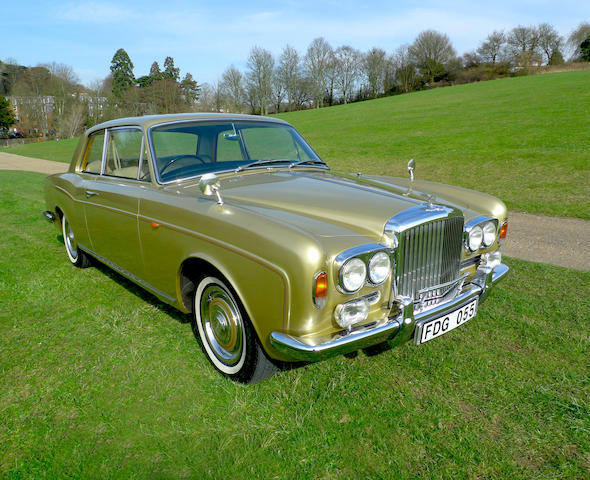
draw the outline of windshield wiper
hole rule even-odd
[[[285,159],[261,159],[256,161],[255,161],[245,165],[239,166],[235,171],[235,172],[239,172],[245,169],[253,167],[258,166],[277,163],[287,163],[291,162],[291,160]]]
[[[291,163],[288,168],[298,167],[297,166],[308,164],[313,165],[317,164],[322,165],[327,167],[326,163],[320,160],[313,159],[309,159],[307,160],[303,160]]]

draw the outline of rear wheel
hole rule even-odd
[[[62,230],[65,247],[68,258],[74,266],[81,268],[86,268],[90,266],[90,259],[84,252],[79,249],[73,230],[65,214],[62,217]]]
[[[204,352],[217,370],[229,377],[244,383],[254,383],[272,375],[276,369],[275,365],[266,356],[261,347],[256,334],[247,317],[237,297],[231,288],[222,281],[216,277],[208,276],[200,281],[195,292],[194,301],[194,312],[192,324],[194,334],[199,337]]]

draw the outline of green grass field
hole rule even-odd
[[[463,186],[495,195],[504,200],[509,209],[532,213],[590,219],[590,136],[587,131],[590,120],[590,70],[520,77],[438,89],[335,107],[279,115],[296,126],[334,170],[401,176],[407,176],[406,165],[410,158],[417,160],[417,178]],[[0,150],[23,155],[69,163],[78,139],[62,141],[5,148]]]
[[[508,259],[512,273],[481,306],[478,317],[457,330],[418,348],[408,344],[372,357],[361,353],[355,358],[338,357],[319,363],[280,372],[263,383],[246,387],[230,382],[214,372],[201,352],[184,317],[104,267],[79,270],[70,265],[55,229],[43,219],[42,174],[0,171],[0,212],[4,219],[0,239],[0,478],[273,478],[296,479],[325,478],[582,479],[590,474],[590,328],[588,292],[590,273]]]
[[[588,132],[590,121],[590,71],[586,70],[498,80],[438,89],[323,109],[289,113],[280,116],[298,128],[320,154],[334,169],[407,177],[406,164],[411,157],[417,161],[417,178],[459,185],[493,194],[505,201],[509,209],[533,213],[590,219],[590,136]]]

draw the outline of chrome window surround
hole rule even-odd
[[[472,254],[480,250],[488,249],[498,239],[499,229],[499,222],[497,218],[490,217],[486,216],[479,216],[472,219],[465,224],[464,231],[464,247],[466,251]],[[469,244],[468,240],[470,231],[476,226],[478,225],[483,228],[483,224],[490,222],[495,223],[496,231],[495,241],[488,245],[484,245],[482,240],[482,244],[478,250],[472,250],[469,248]]]
[[[221,120],[210,118],[201,120],[196,119],[184,120],[179,120],[161,123],[150,126],[147,130],[147,135],[148,143],[151,155],[151,162],[154,173],[154,177],[158,185],[166,185],[177,184],[184,181],[198,178],[206,173],[181,178],[163,182],[160,177],[156,162],[155,149],[153,145],[152,129],[159,127],[178,124],[201,123],[217,123]],[[289,127],[297,132],[297,133],[314,154],[321,160],[321,158],[317,153],[299,132],[292,126],[285,122],[266,118],[264,121],[260,120],[237,118],[231,121],[237,121],[249,123],[273,123]],[[218,170],[214,172],[206,172],[216,174],[231,173],[236,171],[235,167],[230,169]],[[317,168],[325,170],[330,170],[329,166],[324,163],[324,165],[306,165],[306,167]],[[260,165],[262,166],[253,168],[253,170],[260,169],[269,170],[269,165]]]
[[[392,270],[395,270],[394,249],[386,245],[374,243],[362,245],[343,251],[335,258],[334,263],[335,276],[337,279],[336,289],[341,293],[348,295],[354,294],[361,290],[366,285],[374,287],[384,284],[391,274],[386,277],[381,283],[377,284],[371,282],[369,275],[369,262],[372,256],[376,253],[383,251],[388,254],[392,265]],[[357,290],[353,291],[344,290],[342,278],[342,268],[345,263],[352,258],[360,258],[365,264],[367,269],[367,273],[365,281]]]

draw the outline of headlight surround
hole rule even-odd
[[[343,264],[340,270],[340,282],[344,290],[350,293],[358,291],[365,283],[367,275],[367,268],[365,262],[360,259],[355,257],[348,260]]]
[[[478,250],[481,246],[483,241],[483,230],[480,225],[476,225],[469,230],[468,239],[468,247],[470,251],[474,252]]]
[[[494,222],[489,221],[484,223],[482,227],[483,234],[482,243],[485,247],[491,246],[494,242],[496,238],[496,226]]]
[[[388,277],[391,271],[392,266],[390,257],[385,251],[381,251],[374,254],[371,258],[369,262],[369,267],[368,272],[369,278],[372,284],[378,285],[384,282]]]

